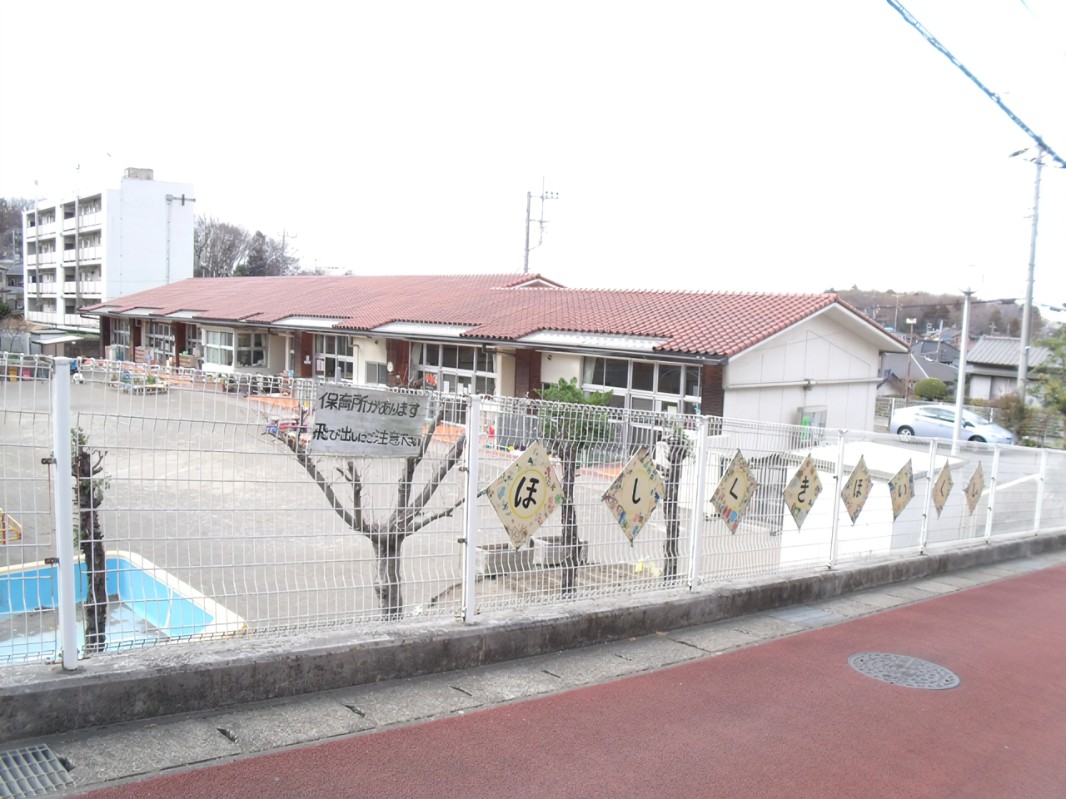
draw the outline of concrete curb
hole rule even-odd
[[[363,684],[463,669],[717,621],[776,608],[827,599],[856,591],[1066,549],[1066,529],[954,551],[850,566],[783,579],[736,583],[693,591],[672,591],[641,598],[626,598],[502,614],[466,626],[457,621],[403,622],[369,635],[352,629],[294,638],[256,640],[251,638],[160,647],[122,657],[82,660],[77,671],[64,673],[59,666],[30,666],[9,668],[0,687],[0,742],[190,712],[211,710]]]

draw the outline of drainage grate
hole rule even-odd
[[[936,664],[910,656],[885,653],[859,653],[849,657],[849,665],[864,675],[899,686],[926,689],[949,689],[960,685],[960,678],[950,670]]]
[[[0,752],[0,799],[18,799],[43,795],[75,784],[66,769],[46,744]]]

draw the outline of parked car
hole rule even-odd
[[[889,431],[902,437],[919,436],[952,440],[955,422],[955,407],[946,405],[910,406],[896,409],[892,414],[889,426]],[[1017,437],[1013,432],[986,420],[973,412],[963,410],[959,436],[960,440],[991,443],[1012,444],[1017,443]]]

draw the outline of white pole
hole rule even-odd
[[[709,418],[703,417],[699,430],[699,440],[697,444],[697,472],[694,505],[691,513],[690,542],[690,558],[688,584],[689,590],[695,590],[700,583],[702,551],[701,545],[704,526],[709,446]]]
[[[478,474],[480,443],[480,424],[481,418],[480,397],[473,395],[468,397],[466,436],[467,471],[465,528],[463,537],[462,586],[464,622],[470,623],[474,621],[476,613],[476,551],[478,527]]]
[[[844,503],[841,494],[844,484],[843,476],[846,435],[845,431],[839,431],[838,448],[834,479],[835,483],[834,498],[834,509],[832,518],[830,548],[827,567],[831,569],[835,568],[838,551],[840,516],[840,506]]]
[[[965,390],[966,368],[966,362],[969,332],[969,321],[970,301],[973,291],[967,289],[964,293],[964,302],[962,326],[960,333],[960,354],[957,380],[955,404],[955,417],[953,429],[951,455],[957,455],[961,428]]]
[[[1020,355],[1017,382],[1017,392],[1019,397],[1024,403],[1026,395],[1026,387],[1030,344],[1036,247],[1038,228],[1041,173],[1043,164],[1044,148],[1040,143],[1036,163],[1035,191],[1031,231],[1030,253],[1028,267],[1026,300],[1023,312],[1020,347]]]
[[[52,381],[53,446],[55,473],[55,488],[53,499],[56,538],[58,615],[63,670],[73,671],[77,668],[78,652],[78,630],[77,626],[73,512],[73,490],[71,442],[70,383],[70,358],[56,357]]]

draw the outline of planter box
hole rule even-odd
[[[527,571],[533,567],[534,555],[534,550],[527,546],[517,550],[509,543],[489,544],[477,547],[476,554],[476,573],[483,576],[492,576]]]
[[[552,567],[561,565],[565,557],[566,552],[560,535],[533,537],[533,560],[537,566]],[[578,564],[587,564],[588,552],[588,541],[579,541],[578,556]]]

